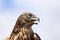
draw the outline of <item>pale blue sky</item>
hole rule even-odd
[[[38,33],[42,40],[60,40],[60,30],[59,32],[60,28],[60,0],[0,0],[0,40],[2,40],[7,36],[9,36],[14,26],[17,19],[20,14],[26,11],[27,12],[31,12],[39,17],[41,21],[40,22],[38,25],[34,25],[33,28],[34,32]]]

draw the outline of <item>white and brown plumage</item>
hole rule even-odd
[[[31,27],[32,27],[33,24],[38,24],[34,22],[37,21],[39,21],[39,17],[38,19],[34,14],[28,12],[24,12],[23,14],[19,16],[13,30],[10,36],[9,40],[41,40],[37,33],[34,33]]]

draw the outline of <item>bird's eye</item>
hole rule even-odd
[[[30,18],[32,15],[33,14],[29,14]]]

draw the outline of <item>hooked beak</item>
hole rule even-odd
[[[38,24],[39,21],[40,23],[40,19],[38,17],[34,17],[32,20],[34,24]]]
[[[40,19],[38,17],[38,22],[40,22]]]

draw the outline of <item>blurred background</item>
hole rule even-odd
[[[24,12],[30,12],[36,15],[40,18],[40,21],[38,25],[33,25],[33,27],[32,27],[34,31],[35,32],[40,36],[42,40],[60,40],[60,30],[59,32],[60,28],[60,0],[0,0],[0,40],[2,40],[6,37],[10,35],[12,30],[13,30],[13,28],[18,17],[20,15]]]

